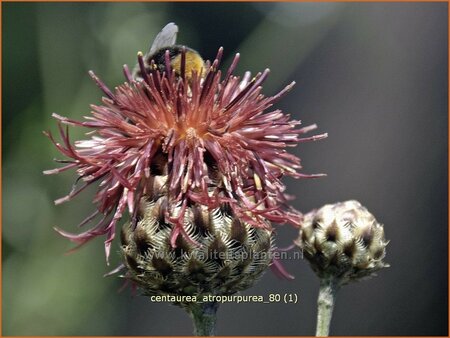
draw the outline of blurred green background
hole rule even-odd
[[[117,242],[113,250],[111,267],[106,267],[102,240],[98,239],[72,255],[63,255],[73,245],[51,230],[57,225],[71,232],[92,208],[91,200],[94,190],[87,191],[68,204],[54,207],[53,200],[69,192],[74,176],[72,172],[54,176],[43,176],[41,171],[57,166],[51,159],[59,156],[42,130],[57,131],[51,112],[78,119],[89,113],[89,103],[100,103],[101,94],[86,72],[92,68],[111,88],[123,82],[122,64],[134,65],[137,50],[146,51],[153,38],[168,21],[176,22],[181,29],[177,41],[195,48],[207,59],[212,59],[220,45],[225,47],[225,67],[236,52],[241,52],[241,63],[236,73],[272,68],[263,93],[272,94],[294,79],[298,86],[277,105],[306,124],[318,123],[320,132],[329,132],[329,139],[316,143],[302,145],[294,150],[302,158],[306,173],[327,172],[329,177],[318,180],[287,181],[290,193],[296,194],[295,207],[304,211],[332,202],[355,198],[368,207],[385,226],[389,243],[387,261],[393,266],[369,281],[348,286],[340,292],[331,329],[336,335],[447,335],[447,118],[448,70],[447,3],[84,3],[2,3],[3,51],[3,114],[3,238],[3,335],[188,335],[192,333],[190,320],[182,310],[167,304],[155,304],[140,296],[133,297],[128,290],[118,293],[123,281],[115,277],[101,277],[118,264]],[[225,304],[219,310],[218,333],[222,335],[311,335],[314,331],[318,282],[304,261],[287,261],[286,266],[297,278],[294,282],[280,281],[269,272],[246,294],[266,296],[270,293],[298,293],[300,301],[297,305]],[[295,230],[283,226],[279,231],[278,245],[287,246],[295,236]],[[71,128],[72,139],[82,138],[85,131]]]

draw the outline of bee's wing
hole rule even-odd
[[[154,53],[158,50],[164,47],[168,47],[173,45],[176,43],[176,39],[178,31],[178,27],[176,24],[172,23],[168,23],[161,31],[156,37],[148,53],[150,55]]]

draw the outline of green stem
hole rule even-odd
[[[219,304],[215,302],[209,302],[207,303],[192,303],[187,306],[187,310],[191,317],[193,321],[194,325],[194,334],[197,336],[215,336],[215,328],[217,316],[216,314]]]
[[[329,331],[336,295],[339,288],[339,284],[337,280],[333,277],[329,277],[327,278],[322,278],[320,282],[320,286],[318,300],[318,312],[317,319],[316,336],[325,337],[329,335]]]

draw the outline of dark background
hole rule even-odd
[[[359,199],[384,225],[389,243],[386,260],[392,267],[380,271],[378,277],[344,287],[339,293],[331,328],[333,335],[447,335],[448,302],[447,221],[448,68],[447,3],[278,3],[128,3],[2,3],[3,21],[3,115],[3,335],[188,335],[192,333],[190,319],[181,309],[118,291],[123,282],[116,277],[101,277],[119,262],[115,243],[112,267],[105,266],[103,242],[100,238],[71,256],[62,255],[72,245],[54,233],[52,226],[58,225],[72,232],[91,207],[92,189],[69,204],[55,207],[53,201],[69,192],[74,173],[43,177],[42,170],[55,167],[52,158],[58,155],[41,130],[56,130],[56,123],[50,116],[52,112],[78,119],[89,113],[89,103],[99,103],[101,95],[86,73],[91,68],[111,87],[123,82],[121,67],[124,63],[134,66],[136,51],[147,49],[154,36],[167,22],[174,21],[180,26],[178,41],[196,49],[207,59],[213,58],[219,46],[225,46],[225,66],[236,52],[240,52],[242,61],[236,73],[271,68],[272,73],[265,85],[264,94],[273,94],[294,79],[297,87],[277,105],[306,124],[318,123],[320,132],[329,132],[329,139],[315,143],[303,144],[294,150],[302,159],[305,173],[326,172],[328,177],[315,180],[287,180],[288,191],[297,196],[293,206],[304,212],[327,203],[351,199]],[[285,261],[287,269],[297,277],[294,282],[279,280],[269,271],[257,285],[244,293],[251,295],[298,293],[299,304],[225,304],[219,309],[218,333],[222,335],[309,335],[314,334],[318,280],[304,261]],[[288,246],[296,234],[295,230],[286,226],[278,229],[278,246]],[[71,129],[73,139],[82,137],[84,131]]]

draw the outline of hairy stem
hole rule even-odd
[[[217,314],[216,314],[219,304],[215,302],[209,302],[207,303],[193,303],[188,305],[187,310],[191,317],[193,321],[194,325],[194,334],[197,336],[215,336],[215,329]]]
[[[320,285],[318,300],[318,312],[317,319],[316,336],[324,337],[329,335],[329,331],[336,295],[339,288],[339,285],[337,281],[334,277],[329,277],[327,278],[321,278]]]

